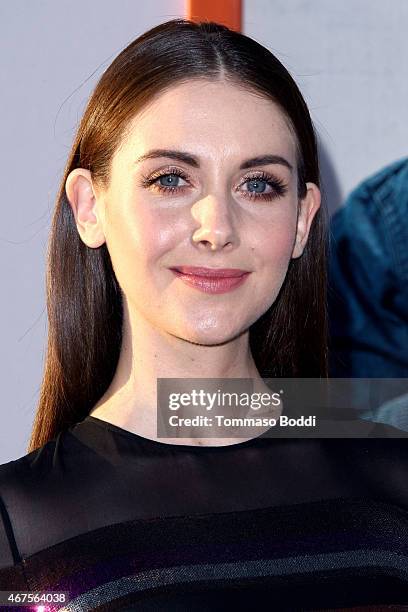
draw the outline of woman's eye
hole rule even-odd
[[[262,179],[249,179],[251,180],[247,180],[244,184],[246,184],[248,188],[247,191],[251,192],[260,193],[264,193],[267,187],[267,181]]]
[[[188,184],[187,176],[178,171],[174,171],[165,173],[157,175],[152,175],[149,177],[143,176],[140,185],[145,188],[150,189],[169,194],[184,191]],[[180,185],[180,181],[184,181],[185,184]]]
[[[181,176],[173,173],[168,173],[170,174],[166,174],[162,175],[155,180],[155,183],[159,182],[159,185],[163,187],[178,187],[180,186],[179,182],[180,180],[184,180]]]
[[[280,179],[267,175],[247,177],[239,186],[237,190],[247,199],[258,200],[271,200],[284,195],[287,191],[287,187]],[[186,175],[177,170],[148,178],[144,177],[142,182],[142,186],[156,190],[165,194],[180,193],[185,191],[190,183]],[[240,189],[245,185],[246,189]]]
[[[244,197],[251,199],[257,199],[270,200],[284,195],[287,191],[287,187],[280,179],[257,177],[251,177],[253,178],[248,178],[241,184],[247,186],[247,189],[243,189]]]

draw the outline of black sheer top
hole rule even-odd
[[[263,436],[227,446],[185,446],[150,440],[90,415],[37,450],[0,466],[0,591],[68,593],[65,603],[48,601],[46,610],[199,611],[234,610],[322,610],[367,606],[367,610],[383,610],[382,606],[392,604],[395,611],[408,603],[408,448],[406,438],[326,439],[278,439]]]

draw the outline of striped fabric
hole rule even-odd
[[[259,437],[229,446],[201,447],[169,444],[151,440],[90,415],[38,449],[0,467],[0,591],[67,592],[67,600],[54,605],[5,607],[0,610],[126,612],[317,611],[341,610],[375,612],[408,609],[408,448],[405,439],[276,439]]]
[[[118,610],[247,610],[252,606],[264,610],[408,610],[408,533],[406,512],[390,505],[361,499],[338,499],[295,505],[231,512],[130,521],[104,527],[70,539],[28,557],[11,569],[0,570],[0,589],[24,589],[30,591],[69,591],[70,597],[66,604],[44,609],[71,612]]]

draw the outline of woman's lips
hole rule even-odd
[[[176,268],[171,268],[172,272],[188,285],[207,293],[218,294],[227,292],[232,290],[243,284],[250,273],[249,271],[234,269],[217,269],[181,266]]]

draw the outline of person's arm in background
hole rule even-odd
[[[402,378],[408,376],[408,158],[390,165],[365,181],[351,193],[344,206],[332,216],[330,231],[329,288],[330,346],[330,375],[334,377]]]

